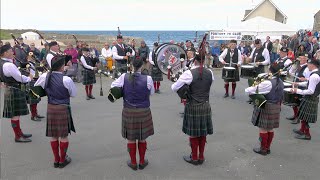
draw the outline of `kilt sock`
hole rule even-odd
[[[85,85],[85,87],[86,95],[89,96],[89,85]]]
[[[154,89],[157,90],[157,86],[156,82],[152,83],[154,84]]]
[[[185,106],[187,101],[185,100],[187,99],[181,99],[181,101],[184,105]]]
[[[160,81],[155,82],[157,83],[157,90],[159,90],[160,85]]]
[[[232,94],[234,97],[236,87],[236,83],[232,83]]]
[[[145,154],[147,147],[147,142],[138,142],[138,146],[139,154],[140,159],[139,164],[142,164],[140,165],[144,164],[145,158]]]
[[[200,160],[204,160],[204,153],[206,140],[206,136],[200,136],[199,138],[198,136],[199,146],[199,158]]]
[[[92,94],[93,84],[90,84],[89,87],[89,91],[88,93],[91,97]]]
[[[60,140],[60,161],[58,162],[62,163],[66,160],[65,159],[69,143],[70,142],[61,142]]]
[[[268,132],[268,136],[267,145],[267,150],[270,150],[270,147],[274,136],[274,132]]]
[[[268,133],[260,133],[260,140],[261,144],[260,149],[263,150],[267,150],[268,137]]]
[[[32,104],[30,105],[31,117],[35,117],[37,114],[37,104]]]
[[[18,120],[11,120],[11,124],[15,135],[15,139],[19,139],[22,135],[22,133],[20,127],[20,121]]]
[[[131,161],[132,164],[135,165],[137,164],[136,157],[136,143],[128,143],[127,146]]]
[[[194,138],[191,137],[189,138],[190,142],[191,150],[192,160],[198,160],[198,150],[199,142],[198,137],[194,137]]]
[[[295,119],[298,115],[298,107],[297,106],[293,106],[294,115]]]
[[[229,83],[225,84],[224,88],[225,86],[225,93],[228,94],[229,94],[228,90],[229,92]]]
[[[54,162],[57,162],[55,163],[59,162],[60,158],[59,153],[59,142],[57,139],[56,141],[52,141],[50,142],[52,150],[54,157]]]
[[[305,124],[306,122],[304,134],[307,136],[311,137],[310,131],[310,127],[308,123],[306,121]]]
[[[305,133],[306,127],[306,122],[305,121],[301,121],[301,126],[299,131],[303,133]]]

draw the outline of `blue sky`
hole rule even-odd
[[[115,30],[118,26],[123,30],[197,30],[222,29],[228,25],[230,26],[238,24],[243,17],[245,9],[249,9],[258,4],[262,0],[76,0],[56,0],[52,1],[42,0],[1,0],[1,28],[18,29],[25,29],[27,28],[45,30]],[[300,2],[291,0],[272,0],[288,17],[287,23],[298,29],[303,28],[312,28],[314,15],[320,8],[319,0],[305,0]],[[54,1],[54,4],[49,3]]]

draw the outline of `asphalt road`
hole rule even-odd
[[[104,96],[99,96],[99,83],[94,86],[95,100],[86,101],[84,87],[78,83],[78,96],[72,99],[72,110],[77,133],[71,135],[68,153],[73,162],[64,169],[53,169],[53,157],[49,141],[50,139],[45,136],[45,120],[38,122],[31,121],[29,116],[21,117],[21,125],[24,132],[33,134],[32,142],[27,144],[19,144],[15,142],[9,119],[1,119],[1,179],[18,180],[81,180],[120,179],[124,180],[135,179],[139,180],[150,179],[162,180],[189,179],[195,179],[199,180],[212,179],[218,180],[222,179],[233,180],[251,179],[264,180],[318,180],[320,175],[320,138],[319,123],[311,125],[312,141],[295,140],[292,130],[297,125],[292,125],[284,117],[292,115],[292,109],[283,105],[281,115],[280,128],[275,131],[275,138],[271,148],[271,154],[265,157],[254,153],[251,149],[258,144],[258,129],[250,123],[253,108],[245,101],[249,98],[243,93],[247,83],[243,78],[238,85],[235,100],[223,98],[224,90],[220,71],[215,71],[215,83],[212,85],[210,99],[213,112],[214,135],[208,136],[205,154],[206,162],[201,166],[195,166],[185,163],[181,156],[191,153],[188,144],[188,137],[181,132],[182,120],[179,114],[183,109],[177,94],[173,93],[170,88],[171,82],[165,80],[161,86],[161,94],[156,94],[151,97],[151,107],[154,124],[155,134],[147,139],[148,143],[148,149],[146,155],[150,164],[143,170],[133,171],[127,167],[126,161],[129,157],[126,146],[126,142],[121,135],[121,122],[122,100],[112,103],[107,100],[107,94],[111,81],[104,78],[103,82]],[[45,114],[46,106],[46,97],[38,105],[41,116]]]

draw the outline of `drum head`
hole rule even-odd
[[[249,69],[253,69],[255,67],[251,65],[242,65],[241,68]]]
[[[170,64],[172,71],[173,75],[174,74],[178,73],[181,68],[180,55],[183,54],[186,58],[186,52],[180,46],[172,44],[162,44],[155,50],[154,57],[156,66],[160,69],[162,73],[167,74],[168,70],[167,68]],[[184,61],[182,65],[182,67],[183,69],[186,65],[186,61]]]
[[[284,87],[288,87],[292,86],[292,84],[285,82],[283,82],[284,86]]]
[[[284,88],[285,93],[286,92],[290,92],[291,94],[291,89],[293,88]]]
[[[235,68],[233,67],[223,67],[223,69],[231,70],[235,70]]]

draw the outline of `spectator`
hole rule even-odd
[[[70,43],[68,43],[67,47],[64,51],[65,54],[72,56],[71,63],[72,61],[72,67],[71,69],[67,71],[67,76],[71,77],[74,81],[79,81],[78,76],[77,78],[78,68],[78,58],[77,60],[78,55],[78,51],[74,48],[73,49],[73,45]]]
[[[318,49],[319,51],[319,44],[317,40],[318,39],[314,37],[312,40],[313,46],[313,54],[312,52],[313,56],[317,51]]]
[[[313,40],[313,36],[309,36],[308,41],[308,43],[307,41],[305,48],[306,46],[306,50],[310,59],[313,57],[314,47]]]
[[[213,60],[211,54],[211,48],[208,41],[207,43],[206,41],[205,49],[205,53],[206,51],[205,56],[205,65],[209,68],[213,67],[212,66],[212,62]]]
[[[281,56],[279,56],[280,48],[281,50],[281,45],[279,41],[279,39],[276,39],[274,43],[273,44],[271,55],[271,56],[270,60],[272,64],[274,62]]]
[[[295,54],[296,57],[302,56],[306,56],[304,55],[308,53],[307,52],[305,49],[304,45],[301,44],[298,48]]]
[[[17,39],[20,45],[20,47],[18,44],[13,47],[14,53],[16,58],[22,61],[22,62],[26,62],[27,60],[28,53],[30,52],[30,47],[26,44],[23,42],[23,38],[21,37],[20,37]],[[19,66],[20,66],[20,65],[19,61],[16,61],[16,65]],[[20,48],[22,47],[23,49]]]
[[[273,46],[272,41],[271,43],[270,38],[268,35],[266,38],[266,42],[264,42],[263,47],[267,48],[267,49],[269,52],[271,54]]]
[[[110,71],[112,68],[112,49],[111,49],[109,44],[107,43],[105,43],[104,46],[101,51],[101,54],[104,60],[102,60],[102,65],[105,67],[109,68]],[[108,62],[108,60],[110,61],[111,59],[111,62]]]
[[[292,37],[289,47],[290,48],[291,48],[295,53],[299,45],[299,41],[297,35],[298,34],[294,34]]]
[[[40,60],[40,50],[35,47],[35,43],[31,43],[30,46],[30,52],[33,52],[34,57],[36,57],[36,59]]]
[[[44,46],[45,47],[41,49],[40,56],[40,61],[45,61],[46,59],[47,54],[49,51],[49,47],[47,43],[45,43]]]
[[[221,52],[220,48],[217,42],[215,42],[212,48],[212,53],[211,51],[213,58],[213,67],[219,67],[219,57],[221,53]]]
[[[96,45],[91,44],[89,49],[90,51],[91,57],[94,58],[99,57],[99,53],[95,46]]]
[[[314,55],[314,59],[316,60],[319,60],[320,62],[320,48],[319,51],[318,49]]]
[[[295,56],[293,50],[290,48],[287,49],[289,50],[288,53],[287,57],[292,60],[296,59],[295,58]]]

